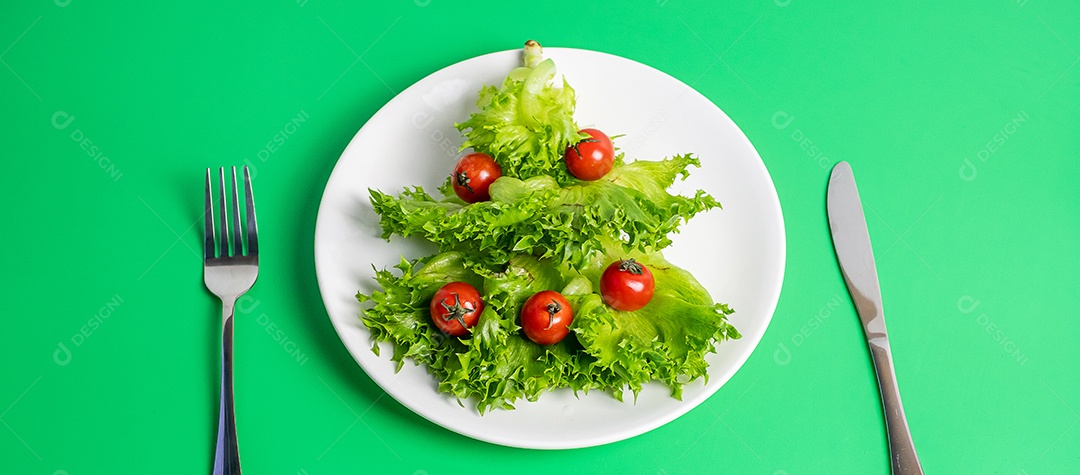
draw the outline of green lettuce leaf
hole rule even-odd
[[[663,249],[671,243],[670,234],[678,231],[678,227],[698,213],[719,206],[715,199],[699,189],[693,197],[673,195],[666,191],[676,178],[686,176],[688,167],[701,165],[697,159],[689,155],[679,155],[663,161],[638,161],[617,165],[604,179],[561,187],[553,177],[540,175],[524,180],[504,176],[491,185],[491,201],[466,205],[456,200],[437,201],[419,187],[406,191],[396,197],[371,189],[371,203],[381,218],[383,237],[419,235],[439,246],[441,251],[461,251],[480,256],[480,262],[492,268],[502,265],[515,255],[526,254],[568,262],[580,268],[594,251],[600,250],[602,238],[620,237],[624,249],[645,252]]]
[[[673,397],[681,398],[683,385],[700,377],[707,378],[705,355],[715,351],[715,344],[721,341],[740,338],[739,332],[726,320],[734,311],[725,304],[715,303],[708,293],[690,273],[666,261],[659,252],[626,254],[609,250],[607,254],[599,255],[583,273],[596,286],[606,266],[619,259],[631,257],[649,268],[655,279],[655,292],[651,301],[640,310],[628,312],[614,310],[604,305],[598,294],[586,296],[589,301],[572,302],[576,308],[592,308],[575,319],[574,330],[584,351],[597,359],[595,365],[617,375],[617,380],[625,383],[636,395],[645,383],[652,380],[661,381],[671,388]]]
[[[370,329],[374,342],[390,342],[394,349],[392,358],[401,368],[406,358],[426,367],[439,381],[439,390],[473,402],[481,413],[494,408],[513,408],[513,402],[522,398],[535,401],[542,392],[558,387],[570,387],[578,390],[591,388],[588,376],[590,357],[580,352],[580,347],[572,337],[548,347],[534,344],[522,335],[516,321],[522,305],[527,298],[540,290],[562,290],[568,278],[552,264],[527,256],[519,256],[512,260],[502,272],[479,274],[472,272],[462,253],[448,252],[415,262],[403,261],[396,266],[401,276],[396,276],[389,270],[378,270],[375,278],[382,289],[369,295],[357,293],[358,300],[373,303],[363,310],[362,322]],[[482,290],[485,307],[469,338],[462,339],[446,337],[431,322],[429,310],[430,300],[438,288],[452,281],[464,281]],[[377,343],[372,350],[378,352]]]
[[[533,68],[525,67],[517,68],[508,75],[500,88],[486,86],[481,89],[477,103],[480,110],[461,123],[454,124],[466,137],[461,149],[469,148],[492,156],[500,166],[504,176],[524,179],[540,175],[547,175],[555,178],[558,183],[567,184],[577,181],[567,171],[563,163],[565,148],[589,136],[578,133],[579,128],[573,117],[575,105],[575,90],[564,80],[559,88],[552,84],[556,71],[554,62],[547,58]]]
[[[433,257],[412,262],[403,259],[394,267],[402,273],[400,277],[385,269],[376,271],[375,279],[382,289],[367,295],[359,292],[356,296],[360,302],[374,302],[374,307],[364,311],[361,320],[370,330],[374,341],[388,341],[394,343],[394,354],[392,358],[400,368],[406,356],[431,364],[438,359],[435,354],[440,349],[453,352],[454,349],[442,348],[445,339],[430,320],[429,305],[438,287],[454,281],[462,281],[479,288],[483,280],[463,266],[463,256],[459,253],[444,253]],[[416,264],[424,264],[420,272],[415,272]],[[379,353],[379,345],[373,345],[373,352]]]
[[[621,401],[626,388],[637,394],[645,383],[656,379],[670,386],[674,397],[680,397],[682,384],[705,375],[705,356],[719,340],[739,337],[725,319],[732,312],[726,306],[714,304],[706,292],[691,275],[666,262],[658,253],[633,255],[652,268],[658,289],[651,304],[635,312],[616,312],[605,305],[597,292],[599,276],[608,257],[599,253],[583,274],[552,260],[518,254],[499,272],[472,272],[466,255],[450,251],[430,258],[418,269],[415,263],[404,261],[396,267],[402,274],[397,278],[388,271],[378,271],[376,279],[383,289],[369,295],[357,294],[361,302],[373,302],[361,319],[372,331],[372,339],[392,343],[399,369],[406,357],[425,366],[439,381],[439,390],[471,402],[482,413],[495,408],[510,409],[519,398],[534,401],[544,392],[561,386],[584,392],[595,389],[606,390]],[[456,280],[469,282],[482,290],[485,308],[468,339],[446,338],[432,325],[428,311],[430,299],[439,286]],[[558,290],[569,299],[575,311],[571,335],[556,345],[540,346],[523,337],[516,319],[525,300],[540,290]]]

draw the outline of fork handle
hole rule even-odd
[[[234,309],[235,301],[223,303],[222,351],[221,356],[221,382],[219,416],[219,423],[217,433],[217,442],[213,475],[240,475],[241,471],[236,430],[233,383],[233,343]]]

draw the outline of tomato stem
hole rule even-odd
[[[456,178],[459,186],[464,186],[471,194],[476,192],[471,188],[470,184],[470,179],[465,171],[462,171],[458,173]]]
[[[549,322],[547,326],[544,330],[547,330],[551,329],[554,323],[554,316],[562,310],[562,306],[554,299],[546,307],[546,309],[549,314]]]
[[[575,152],[578,156],[579,160],[583,158],[579,148],[578,148],[581,143],[599,143],[599,140],[592,138],[587,138],[589,139],[584,139],[579,142],[574,144],[573,148]]]
[[[641,275],[643,272],[643,266],[632,258],[628,259],[624,259],[620,260],[619,269],[620,271],[629,272],[635,275]]]
[[[442,317],[444,321],[456,320],[462,327],[468,329],[468,325],[464,322],[464,316],[472,310],[463,306],[460,300],[459,294],[453,292],[454,300],[454,306],[447,305],[445,300],[441,302],[441,304],[446,312],[446,314]]]

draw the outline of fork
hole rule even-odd
[[[221,388],[216,450],[213,475],[241,475],[235,420],[233,381],[233,326],[234,308],[237,298],[248,291],[257,279],[258,271],[258,245],[256,219],[249,169],[244,166],[245,204],[245,226],[242,234],[237,185],[236,167],[232,167],[231,234],[229,214],[227,210],[225,180],[225,169],[221,168],[219,173],[217,201],[220,212],[220,229],[215,232],[214,209],[211,187],[211,170],[207,169],[205,189],[204,242],[204,282],[208,289],[222,301],[223,309],[222,316]]]

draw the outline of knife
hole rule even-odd
[[[830,229],[835,250],[846,285],[856,306],[871,353],[885,414],[887,434],[890,448],[892,473],[898,475],[923,474],[904,413],[897,384],[882,308],[882,300],[874,258],[865,217],[850,165],[846,162],[840,162],[832,169],[827,194],[827,208]]]

